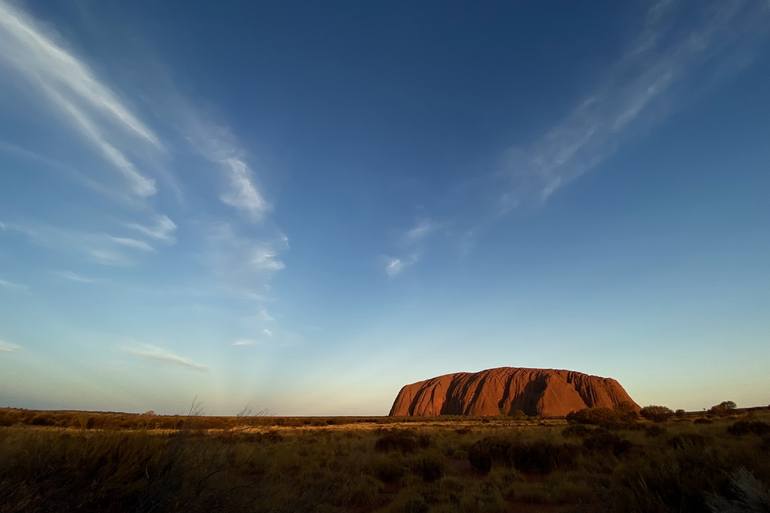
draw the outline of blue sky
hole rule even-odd
[[[80,1],[60,2],[0,0],[0,405],[183,413],[196,395],[207,413],[232,414],[246,407],[278,414],[385,414],[401,385],[448,372],[506,366],[566,368],[618,378],[637,401],[698,410],[729,398],[744,406],[770,403],[770,144],[770,5],[767,1],[703,2],[440,2],[364,3]]]

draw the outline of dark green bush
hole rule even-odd
[[[652,438],[659,437],[667,433],[667,428],[656,425],[646,426],[645,432],[646,436]]]
[[[382,452],[399,451],[406,453],[414,452],[419,446],[416,436],[412,432],[399,430],[395,430],[387,432],[375,441],[375,450]]]
[[[741,420],[734,423],[727,428],[727,432],[732,435],[739,436],[748,435],[746,434],[764,435],[770,433],[770,425],[766,422],[754,420]]]
[[[510,458],[514,467],[522,472],[528,473],[547,474],[559,468],[563,468],[569,466],[573,463],[577,453],[576,446],[563,444],[553,444],[544,440],[537,440],[532,442],[514,445],[511,449],[510,454]]]
[[[615,409],[603,408],[589,408],[570,413],[566,418],[569,423],[574,424],[582,424],[595,425],[610,429],[618,429],[626,427],[635,423],[637,416],[635,411],[624,409]]]
[[[667,443],[671,447],[675,449],[701,448],[705,446],[707,440],[705,436],[697,433],[681,433],[683,434],[676,435],[669,439]]]
[[[732,401],[725,401],[713,406],[709,409],[709,413],[713,415],[720,416],[725,416],[730,414],[734,411],[736,407],[736,403]]]
[[[657,422],[663,422],[667,420],[673,416],[674,412],[670,409],[668,407],[656,405],[644,406],[640,411],[640,415],[645,418],[652,421]]]
[[[468,451],[468,459],[473,468],[482,473],[488,473],[495,463],[513,467],[522,472],[528,473],[547,474],[560,467],[566,467],[572,464],[577,454],[577,447],[569,444],[556,444],[543,440],[526,442],[498,437],[487,437],[476,442]]]
[[[395,461],[389,460],[382,460],[384,461],[379,461],[373,464],[372,469],[372,474],[384,483],[395,483],[401,480],[405,472],[404,466]]]
[[[468,451],[468,458],[469,462],[474,469],[483,474],[489,473],[492,467],[493,459],[493,450],[489,443],[486,439],[482,439],[473,444]]]
[[[434,456],[429,456],[427,455],[420,458],[414,463],[413,468],[414,472],[426,482],[433,482],[444,476],[444,464],[440,459]]]
[[[583,447],[589,452],[611,453],[616,456],[620,456],[626,453],[632,448],[633,444],[629,441],[615,434],[604,429],[596,429],[587,437],[583,441]]]
[[[608,487],[605,491],[602,510],[612,513],[711,513],[706,503],[706,497],[713,492],[726,489],[728,479],[725,470],[729,470],[727,463],[714,457],[713,453],[692,446],[676,451],[657,451],[648,454],[642,459],[638,459],[620,466],[611,475]]]
[[[575,437],[582,438],[588,436],[594,430],[583,424],[573,424],[569,425],[562,430],[562,436],[568,438]]]

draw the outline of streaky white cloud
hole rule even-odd
[[[94,283],[98,280],[81,275],[70,270],[60,270],[58,271],[53,271],[53,273],[63,279],[75,282],[82,283]]]
[[[117,267],[131,266],[135,264],[134,260],[125,254],[119,251],[108,249],[91,248],[87,250],[87,255],[88,259],[95,263],[106,266]]]
[[[399,275],[406,269],[414,265],[419,262],[424,252],[429,239],[442,225],[429,218],[421,218],[416,221],[414,225],[402,232],[397,242],[401,252],[406,253],[406,255],[384,257],[384,270],[387,276],[392,278]]]
[[[266,308],[262,307],[261,306],[258,310],[257,314],[257,318],[261,320],[261,321],[270,322],[275,321],[275,319],[269,312]]]
[[[127,223],[126,226],[143,234],[148,237],[158,240],[172,243],[175,242],[175,233],[177,229],[177,225],[168,217],[165,215],[157,215],[155,218],[153,223],[149,225],[145,225],[137,223]]]
[[[238,158],[231,157],[224,160],[224,166],[228,171],[228,178],[229,182],[228,191],[219,197],[224,203],[242,211],[250,219],[254,221],[260,221],[271,208],[255,184],[252,171],[244,161]]]
[[[48,169],[54,172],[59,176],[64,176],[109,199],[113,202],[136,208],[140,207],[143,199],[130,192],[123,191],[117,188],[111,187],[93,178],[86,173],[60,160],[48,157],[38,152],[20,145],[0,140],[0,151],[8,153],[18,158],[22,158],[43,166],[36,166],[29,169]]]
[[[135,256],[137,250],[146,253],[155,251],[153,247],[145,242],[140,240],[97,233],[84,232],[45,224],[35,224],[5,223],[6,231],[12,231],[23,234],[32,242],[40,246],[57,251],[68,252],[84,255],[87,259],[98,264],[110,266],[129,266],[137,263]]]
[[[166,349],[156,346],[148,344],[140,344],[135,346],[125,347],[122,349],[129,354],[144,359],[187,368],[199,371],[208,371],[208,366],[197,363],[186,357],[174,353]]]
[[[404,268],[404,264],[400,258],[391,257],[393,258],[388,258],[385,264],[385,271],[388,276],[395,276],[399,274]]]
[[[8,290],[25,291],[29,291],[29,287],[26,285],[6,280],[0,278],[0,287]]]
[[[0,340],[0,353],[3,352],[13,352],[17,351],[21,349],[20,345],[8,342],[1,339]]]
[[[257,236],[246,235],[242,229],[238,229],[230,223],[220,222],[211,225],[205,230],[207,244],[203,256],[212,273],[221,280],[223,286],[240,295],[261,302],[268,300],[270,290],[269,283],[272,276],[287,266],[280,258],[280,254],[287,248],[284,237],[274,233]]]
[[[116,244],[129,248],[147,252],[154,252],[156,249],[144,241],[136,239],[123,237],[109,236],[108,234],[108,239]]]
[[[404,240],[410,244],[418,243],[427,237],[438,228],[438,224],[434,221],[428,218],[424,218],[417,221],[415,225],[407,230],[404,235]]]
[[[699,85],[716,82],[720,73],[731,74],[770,30],[770,8],[759,2],[747,1],[687,3],[662,0],[651,5],[639,34],[609,70],[607,77],[563,118],[530,145],[510,147],[503,156],[502,171],[512,185],[500,196],[500,211],[505,212],[524,203],[545,201],[558,190],[597,166],[610,156],[627,137],[662,118],[670,112],[674,96],[690,93],[693,87],[685,91],[688,81],[697,80]],[[680,22],[684,17],[689,21],[685,26]]]
[[[273,334],[272,330],[268,329],[269,328],[264,328],[262,331],[263,334],[269,337],[272,337],[273,335]]]
[[[59,106],[61,110],[67,113],[80,131],[101,153],[106,160],[114,166],[130,184],[133,192],[138,196],[145,197],[154,195],[157,191],[155,181],[142,175],[124,153],[109,142],[94,122],[80,109],[73,103],[67,100],[61,94],[44,85],[43,89],[54,103]]]
[[[285,265],[282,261],[278,259],[278,253],[270,244],[259,244],[253,250],[253,254],[251,260],[251,264],[256,270],[277,271],[284,269]]]
[[[126,133],[134,135],[144,145],[159,151],[163,148],[158,138],[118,97],[109,87],[99,80],[88,66],[55,41],[54,35],[47,33],[21,11],[4,2],[0,2],[0,42],[5,50],[0,55],[0,62],[4,62],[29,82],[39,87],[41,92],[69,121],[82,135],[129,183],[134,194],[143,197],[156,193],[155,182],[138,171],[135,165],[107,134],[113,128],[119,128]]]
[[[417,263],[420,259],[420,253],[414,253],[406,257],[385,257],[384,270],[387,276],[391,278],[395,277],[401,274],[403,271]]]
[[[252,339],[238,339],[231,343],[232,346],[239,347],[254,346],[259,344],[260,343],[256,340]]]
[[[196,108],[184,101],[182,97],[175,95],[175,116],[181,120],[182,132],[193,148],[204,158],[213,164],[223,177],[223,190],[219,196],[220,201],[238,211],[248,220],[256,223],[264,220],[267,215],[273,208],[258,185],[256,174],[246,152],[237,139],[226,126],[212,122]]]

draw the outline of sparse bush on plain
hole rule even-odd
[[[671,437],[668,441],[668,445],[676,449],[701,448],[705,446],[707,441],[706,437],[698,433],[683,433]]]
[[[645,433],[647,437],[655,438],[663,435],[667,433],[667,428],[657,425],[650,425],[645,428]]]
[[[716,416],[723,416],[731,414],[736,408],[736,403],[732,401],[725,401],[713,406],[709,409],[709,413]]]
[[[569,438],[575,437],[580,438],[588,436],[594,430],[583,424],[572,424],[565,427],[562,431],[562,436]]]
[[[488,437],[478,441],[469,449],[468,458],[471,465],[478,471],[487,474],[495,463],[513,467],[522,472],[527,473],[547,474],[560,467],[566,467],[572,464],[577,454],[577,447],[569,444],[555,444],[544,440],[522,441],[511,438],[497,437]]]
[[[405,469],[403,465],[396,461],[389,459],[381,460],[374,463],[372,469],[373,474],[380,480],[385,483],[395,483],[401,480],[405,473]]]
[[[614,409],[601,407],[602,408],[589,408],[570,413],[566,418],[569,423],[595,425],[610,429],[617,429],[627,427],[635,422],[637,418],[636,412],[631,410],[618,408]]]
[[[758,435],[764,435],[770,433],[770,423],[757,420],[738,420],[727,428],[727,432],[731,434],[731,435],[740,436],[751,434]]]
[[[640,411],[640,415],[644,418],[650,420],[654,422],[664,422],[669,419],[674,415],[674,412],[670,409],[668,407],[656,405],[644,406]]]
[[[707,504],[712,513],[763,513],[770,512],[770,489],[745,468],[741,467],[731,474],[729,494],[721,495],[712,492],[707,498]]]
[[[709,498],[722,498],[734,509],[746,500],[734,483],[735,472],[743,466],[765,488],[770,478],[770,462],[764,456],[770,448],[770,434],[755,426],[770,420],[769,412],[758,411],[738,422],[714,416],[713,426],[679,422],[664,426],[647,422],[629,423],[640,432],[611,431],[599,426],[572,423],[557,429],[534,424],[512,425],[503,419],[463,419],[462,433],[445,419],[416,419],[396,424],[343,418],[330,425],[325,418],[302,419],[243,419],[243,426],[217,417],[175,417],[79,412],[38,412],[0,409],[0,513],[93,512],[169,513],[238,512],[393,513],[407,511],[500,513],[510,511],[681,513],[710,513]],[[223,429],[143,430],[138,426],[165,425],[170,422],[194,426],[222,425]],[[30,425],[36,416],[53,425]],[[254,421],[258,429],[241,429]],[[81,428],[83,418],[94,426]],[[559,425],[559,421],[549,420],[547,426]]]
[[[430,437],[424,434],[418,435],[412,431],[404,430],[391,430],[384,433],[375,443],[375,449],[382,452],[395,451],[400,451],[406,453],[410,453],[415,451],[420,448],[424,448],[430,446]]]
[[[425,481],[428,482],[432,482],[441,478],[444,474],[444,464],[442,460],[433,455],[424,455],[415,461],[413,467],[413,471]]]
[[[588,436],[583,441],[583,447],[590,452],[605,453],[610,453],[616,456],[621,456],[630,450],[633,445],[630,441],[623,438],[605,429],[596,429]]]

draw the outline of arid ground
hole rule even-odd
[[[331,417],[315,418],[167,416],[72,412],[42,412],[4,408],[0,414],[0,512],[87,511],[178,512],[582,512],[602,511],[635,512],[766,511],[749,506],[767,507],[767,484],[770,480],[770,409],[736,410],[722,415],[683,413],[658,422],[614,414],[604,409],[568,419]]]

